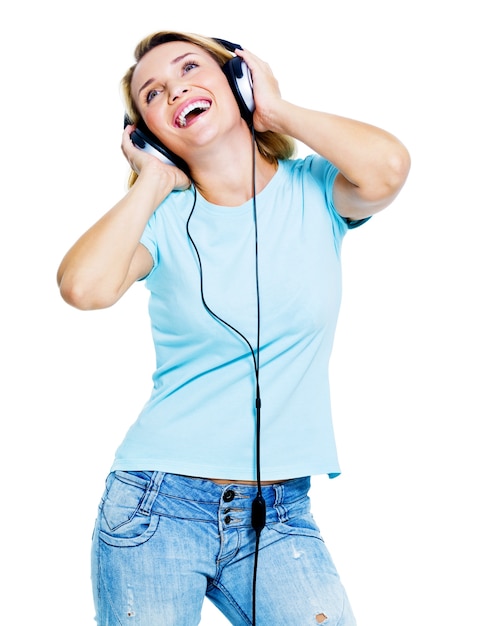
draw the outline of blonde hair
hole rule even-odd
[[[185,41],[201,47],[215,59],[221,67],[232,57],[231,53],[220,43],[215,39],[195,34],[172,31],[161,31],[149,35],[139,42],[134,51],[134,57],[136,61],[127,71],[121,81],[121,87],[127,115],[134,124],[140,122],[141,116],[132,97],[131,90],[132,77],[137,64],[149,51],[158,46],[173,41]],[[270,131],[261,132],[255,131],[255,139],[259,153],[271,163],[290,158],[295,154],[295,142],[291,137],[278,133]],[[136,172],[131,171],[128,183],[130,188],[138,178]]]

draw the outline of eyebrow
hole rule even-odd
[[[177,57],[171,61],[170,65],[174,65],[178,63],[186,57],[191,55],[194,54],[198,54],[195,52],[192,51],[185,53]],[[153,82],[156,80],[154,78],[150,78],[142,85],[138,91],[138,97],[141,93],[141,92]]]

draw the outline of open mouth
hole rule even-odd
[[[185,127],[194,119],[202,113],[203,113],[211,107],[211,102],[208,100],[198,100],[191,102],[184,107],[179,114],[176,119],[176,125],[179,127]]]

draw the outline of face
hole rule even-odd
[[[241,122],[239,110],[226,78],[217,62],[202,48],[188,42],[176,41],[160,45],[154,48],[140,60],[134,72],[131,84],[132,97],[148,128],[171,150],[189,162],[189,157],[195,148],[208,145],[219,137],[232,125]]]

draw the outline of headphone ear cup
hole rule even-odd
[[[243,119],[250,125],[252,124],[253,113],[255,106],[251,74],[249,69],[245,62],[239,57],[233,57],[225,63],[222,69],[229,83],[239,107]]]
[[[158,140],[156,136],[152,134],[144,123],[140,121],[135,129],[130,136],[131,140],[136,147],[154,156],[163,162],[170,165],[174,165],[190,176],[189,168],[186,162],[171,151]],[[124,127],[132,122],[126,114],[124,120]]]

